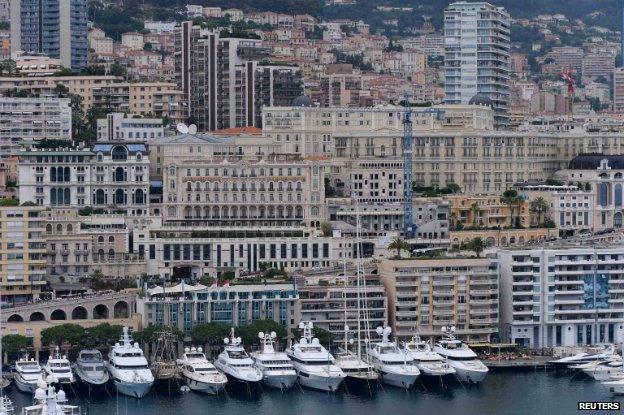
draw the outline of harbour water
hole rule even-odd
[[[354,415],[451,414],[455,415],[490,414],[564,414],[575,413],[578,401],[623,401],[607,392],[598,382],[587,379],[573,379],[568,375],[556,374],[552,372],[492,372],[481,385],[463,387],[456,383],[443,393],[430,386],[425,391],[422,386],[408,392],[395,388],[383,387],[372,397],[364,393],[356,395],[343,392],[334,395],[305,389],[296,389],[283,393],[265,388],[263,392],[249,396],[243,393],[232,393],[228,396],[218,397],[191,392],[168,395],[165,389],[139,400],[122,396],[109,396],[104,392],[89,399],[82,397],[70,397],[70,403],[81,405],[88,415],[172,415],[201,414],[238,415],[247,414],[260,415],[287,414],[310,415]],[[32,398],[19,392],[12,386],[8,392],[18,409],[30,403]]]

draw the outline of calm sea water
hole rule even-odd
[[[575,413],[578,401],[608,401],[621,400],[611,396],[600,384],[591,380],[575,379],[550,372],[500,372],[489,374],[482,385],[464,388],[460,385],[452,385],[444,392],[429,386],[426,391],[422,387],[408,392],[386,386],[372,396],[343,392],[333,395],[306,389],[302,391],[297,389],[283,393],[265,388],[263,392],[251,396],[241,393],[232,393],[228,396],[218,397],[191,392],[168,395],[165,389],[139,400],[124,397],[92,396],[90,401],[84,397],[69,398],[71,403],[81,405],[83,410],[90,415],[208,414],[233,415],[295,414],[302,415],[358,415],[379,414],[386,415],[419,414],[435,415],[450,414],[456,415],[477,414],[546,414],[553,415]],[[31,398],[11,387],[9,393],[18,409],[31,403]]]

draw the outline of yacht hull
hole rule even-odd
[[[329,392],[334,392],[338,390],[344,379],[343,377],[337,377],[321,376],[304,372],[299,370],[297,377],[299,384],[305,387],[318,390]]]
[[[152,389],[153,382],[138,383],[121,381],[117,379],[113,379],[113,383],[117,392],[120,394],[137,398],[141,398],[147,394]]]
[[[215,395],[219,394],[224,389],[227,382],[215,383],[198,381],[185,376],[186,385],[192,390],[197,392]]]
[[[27,382],[20,377],[21,376],[17,376],[14,378],[15,384],[20,391],[24,393],[33,394],[37,388],[37,385],[35,381],[35,383],[31,383]]]
[[[469,369],[461,367],[454,367],[455,371],[456,371],[455,376],[460,382],[465,383],[479,383],[483,381],[488,373],[488,369],[483,370],[479,370]]]
[[[381,381],[385,384],[392,386],[408,389],[414,384],[418,377],[418,375],[412,374],[406,374],[396,373],[385,371],[380,369],[378,370],[380,377]]]
[[[291,389],[294,385],[297,380],[297,375],[294,373],[290,374],[272,374],[266,375],[265,373],[262,380],[262,384],[272,388],[283,390]]]
[[[86,387],[93,388],[104,388],[110,379],[108,375],[105,376],[99,379],[94,379],[87,376],[80,372],[81,371],[76,370],[76,378],[79,384]]]

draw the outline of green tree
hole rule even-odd
[[[510,227],[518,227],[518,218],[514,216],[517,212],[520,203],[523,202],[523,198],[518,194],[517,190],[513,189],[509,189],[503,192],[502,201],[509,207],[510,215]]]
[[[466,247],[470,250],[474,251],[477,257],[480,257],[481,254],[485,249],[487,245],[486,244],[481,237],[477,237],[468,242],[468,243]]]
[[[230,332],[231,326],[221,323],[206,323],[197,325],[191,330],[190,336],[193,342],[197,344],[206,345],[211,354],[214,350],[219,348],[223,343],[223,339],[229,336]]]
[[[262,344],[258,336],[259,332],[267,333],[276,332],[276,337],[275,341],[278,342],[285,340],[288,334],[285,328],[281,325],[273,320],[257,320],[250,324],[242,327],[238,329],[238,335],[242,338],[244,346],[249,347]]]
[[[452,194],[456,194],[461,192],[461,187],[457,184],[453,182],[448,182],[450,183],[447,183],[446,187]]]
[[[108,323],[104,323],[85,329],[85,336],[82,343],[83,347],[88,348],[107,348],[115,344],[120,338],[123,332],[123,327],[119,325],[111,325]]]
[[[67,343],[73,347],[74,346],[79,345],[85,334],[84,328],[76,324],[70,324],[68,323],[43,329],[41,332],[41,343],[45,346],[53,345],[61,346],[65,343]]]
[[[0,198],[0,206],[4,207],[13,206],[19,206],[19,200],[15,199],[7,198]]]
[[[331,222],[326,221],[321,224],[321,229],[323,236],[328,237],[332,236],[332,231],[333,231]]]
[[[549,203],[541,196],[536,198],[530,202],[530,210],[538,214],[538,224],[543,224],[543,217],[546,215],[550,208]]]
[[[473,224],[474,226],[478,226],[480,217],[482,210],[479,205],[476,202],[472,204],[470,209],[473,215]]]
[[[409,253],[411,249],[411,245],[405,241],[397,237],[388,245],[388,249],[396,250],[396,257],[399,258],[400,256],[401,251],[404,250],[408,252]]]
[[[13,353],[17,353],[31,345],[31,339],[25,336],[17,334],[5,334],[2,338],[2,348],[3,352],[8,354]]]
[[[126,68],[119,62],[115,62],[111,65],[110,70],[110,75],[122,77],[126,77],[127,73],[127,72]]]

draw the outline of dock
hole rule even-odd
[[[486,359],[482,361],[487,367],[493,370],[547,370],[551,368],[549,361],[553,358],[549,356],[536,356],[531,358],[509,359]]]

